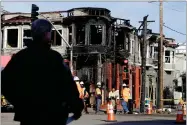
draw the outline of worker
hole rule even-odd
[[[96,94],[96,114],[99,113],[101,104],[102,97],[101,92],[101,82],[99,82],[97,83]]]
[[[7,102],[4,96],[2,94],[1,99],[1,104],[2,106],[6,106],[7,104]]]
[[[82,96],[83,94],[82,98],[84,103],[84,111],[86,114],[90,114],[89,113],[87,109],[87,103],[86,103],[89,96],[88,91],[87,93],[86,89],[84,85],[84,82],[82,81],[81,80],[80,85],[82,89]]]
[[[115,88],[111,88],[113,89],[109,92],[109,98],[112,102],[113,109],[115,109],[116,105],[116,95]]]
[[[74,80],[77,86],[77,88],[79,92],[79,98],[82,99],[83,97],[82,89],[80,83],[80,79],[76,76],[74,76]]]
[[[70,110],[73,114],[74,121],[80,118],[84,107],[83,101],[79,97],[79,93],[76,85],[73,79],[70,69],[65,65],[61,54],[51,48],[51,38],[52,26],[50,22],[44,19],[39,19],[32,22],[31,26],[32,42],[28,43],[26,48],[21,50],[13,56],[4,69],[1,73],[1,92],[14,107],[15,113],[14,120],[19,121],[21,125],[35,125],[33,124],[42,125],[59,125],[66,125],[67,120],[69,113]],[[50,100],[53,99],[53,101]]]
[[[125,83],[121,86],[123,86],[122,94],[121,97],[122,95],[121,104],[123,108],[125,114],[126,112],[126,114],[129,113],[128,107],[127,104],[128,106],[128,101],[130,97],[130,90],[126,84]]]

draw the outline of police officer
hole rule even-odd
[[[75,121],[81,117],[81,113],[84,107],[82,100],[79,97],[79,93],[76,85],[74,81],[71,73],[68,67],[64,65],[62,55],[56,51],[55,51],[50,48],[51,44],[51,35],[52,27],[51,23],[46,20],[42,19],[38,19],[32,23],[31,30],[33,41],[27,44],[27,48],[23,49],[13,56],[12,58],[2,72],[1,80],[2,94],[14,105],[15,113],[14,121],[20,121],[21,125],[66,125],[66,123],[70,109],[74,115]],[[53,99],[53,101],[50,100]]]

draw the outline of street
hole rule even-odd
[[[68,125],[138,125],[158,125],[175,125],[175,122],[174,124],[176,117],[174,116],[157,116],[139,115],[116,115],[117,122],[106,122],[107,115],[95,115],[91,114],[93,115],[83,115],[78,121],[74,121]],[[2,113],[1,116],[1,124],[4,125],[19,125],[19,122],[13,122],[13,113]],[[185,125],[185,122],[184,124],[181,125]]]

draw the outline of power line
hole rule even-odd
[[[187,35],[185,34],[180,32],[169,27],[165,25],[162,25],[165,27],[173,31],[182,35]]]
[[[172,5],[170,5],[172,8],[171,9],[176,11],[185,12],[185,11],[173,9],[176,7]],[[164,2],[167,3],[169,5],[169,2],[167,1]]]
[[[174,8],[166,7],[164,7],[164,8],[175,11],[180,12],[186,12],[184,11],[178,10]],[[147,2],[158,6],[159,6],[159,5],[153,2]]]

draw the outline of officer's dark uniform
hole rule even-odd
[[[69,109],[74,113],[75,118],[79,118],[84,107],[82,100],[79,99],[79,93],[76,85],[72,77],[70,70],[64,65],[62,56],[57,52],[51,49],[50,48],[49,44],[44,44],[38,39],[34,39],[33,42],[28,44],[28,48],[22,50],[15,54],[7,65],[2,72],[1,81],[2,79],[2,93],[14,106],[15,110],[15,114],[14,121],[20,121],[22,125],[66,125]],[[31,32],[36,32],[41,31],[41,26],[43,26],[43,32],[49,32],[52,28],[49,22],[41,19],[36,21],[32,24],[32,28],[36,30]]]

